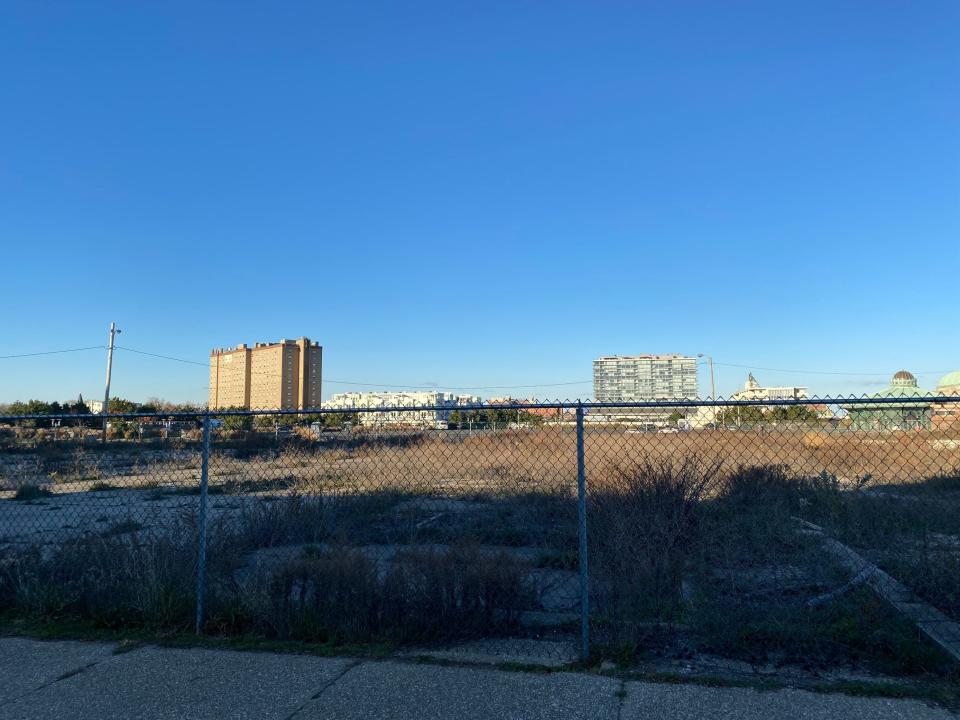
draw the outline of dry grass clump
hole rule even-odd
[[[185,630],[190,624],[194,606],[195,568],[195,544],[192,537],[179,539],[173,534],[143,534],[109,533],[102,536],[88,536],[64,543],[46,552],[36,547],[7,558],[0,566],[0,605],[15,615],[51,619],[74,617],[88,619],[101,626],[120,627],[131,626]]]
[[[335,643],[379,640],[430,641],[503,634],[516,629],[520,611],[530,606],[532,594],[528,586],[526,569],[516,560],[505,555],[492,556],[481,552],[478,547],[463,546],[441,550],[411,550],[403,552],[385,566],[356,547],[317,548],[276,568],[262,571],[251,587],[239,595],[233,621],[270,637],[301,639]]]
[[[337,552],[325,551],[286,562],[274,570],[264,570],[235,600],[237,607],[231,630],[249,629],[269,637],[327,642],[349,642],[369,639],[381,630],[380,613],[381,594],[376,563],[358,551],[340,547]]]
[[[392,509],[402,497],[390,492],[373,492],[365,495],[325,496],[301,494],[295,490],[284,496],[265,496],[241,502],[235,513],[223,516],[215,532],[237,550],[244,552],[261,548],[335,541],[346,543],[383,542],[392,539],[383,536],[397,521]]]
[[[478,545],[471,544],[442,549],[412,549],[400,553],[392,564],[385,580],[385,596],[389,601],[388,616],[391,625],[398,626],[406,637],[417,639],[442,639],[446,637],[476,637],[501,635],[516,629],[520,612],[532,605],[534,592],[529,579],[527,564],[505,553],[484,553]]]
[[[295,495],[241,505],[238,515],[221,531],[232,535],[236,545],[245,549],[263,548],[296,543],[319,542],[327,538],[331,531],[331,513],[323,498]]]

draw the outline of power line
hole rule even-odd
[[[890,371],[882,372],[855,372],[806,370],[763,367],[719,362],[715,361],[713,365],[753,370],[802,374],[811,374],[845,376],[851,376],[884,377],[890,374]],[[915,372],[914,375],[941,374],[948,371],[923,371]]]
[[[115,346],[115,348],[143,355],[165,359],[178,362],[202,366],[207,367],[207,363],[174,357],[135,349],[123,346]]]
[[[551,383],[473,386],[455,386],[439,384],[390,384],[323,378],[324,383],[365,387],[374,387],[398,389],[436,389],[459,390],[496,390],[558,387],[593,384],[593,380],[572,381]],[[792,369],[765,367],[714,361],[714,365],[718,366],[761,371],[815,375],[881,377],[887,376],[890,372],[854,372]],[[144,355],[178,362],[207,367],[207,363],[139,350],[123,346],[116,346],[117,348]],[[913,374],[920,375],[941,374],[948,371],[941,370],[937,371],[919,371]],[[101,348],[105,346],[95,346],[90,348],[81,348],[77,350]],[[707,365],[705,361],[699,361],[697,365]],[[52,351],[55,352],[71,352],[74,350]]]
[[[374,383],[357,381],[339,380],[324,378],[323,383],[375,387],[402,389],[438,389],[442,388],[452,390],[516,389],[578,385],[592,383],[592,380],[539,384],[515,385],[467,386],[452,386],[437,384],[433,385],[415,384],[394,384]],[[206,363],[155,353],[139,350],[123,346],[116,346],[116,348],[148,356],[179,362],[207,367]],[[257,373],[267,375],[271,373]]]
[[[90,350],[101,349],[107,347],[102,345],[96,345],[98,346],[93,346],[78,348],[55,350],[30,353],[7,355],[0,356],[0,359],[9,359],[39,356],[77,352]]]
[[[437,384],[431,385],[401,385],[370,383],[353,381],[324,379],[323,382],[327,383],[375,387],[406,389],[436,389],[459,390],[517,389],[552,387],[591,384],[592,380],[537,384],[507,385],[475,386],[454,386]]]

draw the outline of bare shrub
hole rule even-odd
[[[616,627],[618,636],[614,641],[620,644],[635,644],[646,631],[650,620],[671,620],[676,612],[681,593],[684,570],[692,554],[700,518],[700,501],[718,485],[719,464],[706,464],[693,457],[680,462],[650,461],[621,470],[590,495],[588,528],[590,533],[590,568],[602,616],[608,620],[607,627]]]

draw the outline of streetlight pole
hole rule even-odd
[[[712,356],[708,356],[708,361],[710,370],[711,392],[711,400],[716,400],[715,382],[714,373],[714,367],[713,360]]]
[[[108,416],[112,370],[112,362],[115,339],[115,335],[121,332],[116,326],[115,322],[111,322],[107,356],[107,364],[105,390],[102,412],[103,416],[102,433],[102,441],[106,442],[107,438]]]
[[[712,402],[716,400],[715,380],[714,371],[714,365],[712,356],[707,356],[703,353],[698,353],[696,357],[701,358],[706,357],[710,371],[710,401]],[[716,407],[711,407],[709,411],[709,416],[715,428],[718,414]],[[706,412],[703,416],[707,416]]]
[[[711,390],[709,399],[712,401],[716,399],[714,367],[713,358],[702,353],[697,353],[698,358],[706,357],[709,366],[710,374],[710,388]]]

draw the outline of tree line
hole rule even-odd
[[[51,416],[66,415],[89,415],[92,411],[86,402],[79,398],[75,401],[48,401],[33,399],[5,404],[0,404],[0,414],[16,416],[43,415]],[[132,413],[155,414],[203,411],[202,407],[189,403],[172,403],[154,397],[143,403],[117,397],[109,400],[109,412],[113,414],[125,414]],[[39,420],[33,423],[36,427],[50,427],[53,420]],[[99,419],[92,418],[84,420],[83,424],[94,426],[100,423]]]
[[[287,428],[299,425],[310,425],[317,422],[325,428],[338,429],[346,425],[355,425],[359,423],[359,415],[355,413],[312,413],[273,415],[269,414],[259,415],[242,414],[238,415],[218,415],[215,411],[210,414],[212,418],[221,422],[224,429],[237,431],[268,430],[277,427]],[[237,407],[218,408],[220,411],[233,412],[245,412],[247,408]]]
[[[815,423],[822,420],[815,409],[805,405],[793,405],[789,406],[764,407],[760,406],[741,406],[724,408],[717,416],[717,424],[730,426],[764,424],[795,423]]]
[[[771,407],[757,406],[739,406],[727,407],[719,411],[715,418],[714,423],[719,426],[732,426],[787,423],[805,424],[818,422],[822,420],[815,409],[805,405],[792,405]],[[675,424],[684,419],[687,415],[680,411],[675,411],[667,417],[668,423]]]
[[[491,427],[516,423],[527,425],[537,425],[542,424],[544,417],[522,409],[498,408],[486,408],[484,409],[454,410],[449,415],[448,422],[452,425],[459,427],[470,425],[485,427]]]

